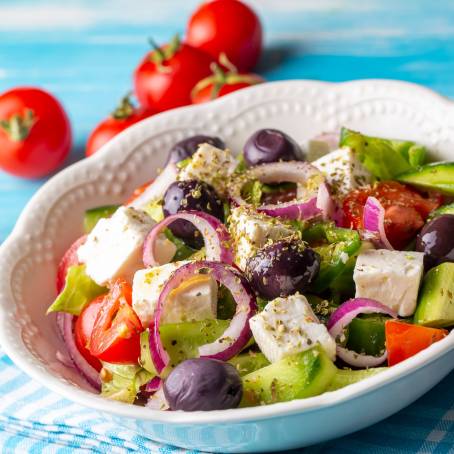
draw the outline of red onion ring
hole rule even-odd
[[[162,171],[156,178],[145,190],[145,191],[136,198],[130,203],[127,206],[139,209],[143,208],[147,203],[153,200],[157,200],[162,199],[166,191],[171,184],[176,181],[178,173],[178,169],[174,163],[168,163]]]
[[[233,254],[231,246],[231,238],[224,224],[215,217],[200,211],[185,211],[169,216],[153,227],[145,239],[143,247],[143,261],[146,267],[158,266],[164,264],[157,261],[154,249],[156,241],[160,233],[169,225],[176,220],[183,219],[193,224],[201,233],[205,244],[206,256],[206,260],[211,261],[219,261],[228,264],[233,264]]]
[[[207,270],[214,279],[229,289],[237,305],[236,312],[229,326],[220,337],[212,343],[203,345],[199,349],[200,357],[217,359],[226,361],[239,352],[247,343],[251,336],[251,332],[248,321],[255,313],[257,309],[256,297],[244,276],[233,267],[219,262],[197,261],[183,265],[175,271],[166,283],[160,295],[154,315],[154,319],[150,328],[150,346],[151,356],[156,369],[160,373],[169,365],[169,356],[162,343],[159,332],[161,319],[165,303],[169,293],[190,277],[202,270]]]
[[[57,314],[57,324],[62,333],[63,339],[67,348],[68,354],[76,369],[96,391],[101,391],[101,381],[98,373],[85,359],[80,353],[76,345],[74,337],[74,327],[75,317],[70,314],[61,312]]]
[[[324,178],[322,172],[309,163],[296,161],[289,161],[264,164],[249,169],[246,175],[247,180],[251,180],[256,179],[264,183],[270,183],[291,182],[303,185],[304,191],[298,190],[299,193],[304,192],[296,200],[278,204],[270,204],[257,207],[257,211],[262,212],[273,217],[281,217],[287,219],[309,219],[321,215],[325,218],[329,218],[333,213],[332,203],[328,188],[324,183]],[[248,205],[241,195],[241,190],[244,185],[244,174],[238,179],[238,184],[234,184],[230,190],[230,196],[233,202],[237,205]],[[320,183],[317,188],[311,189],[307,188],[307,184],[314,178],[319,179]]]
[[[355,298],[347,301],[340,306],[331,316],[327,324],[328,331],[335,340],[339,338],[343,333],[344,328],[349,325],[354,318],[361,314],[380,313],[386,314],[397,319],[397,313],[381,303],[372,299],[362,298]],[[357,367],[374,367],[383,363],[387,358],[387,354],[386,350],[381,356],[376,356],[360,354],[337,345],[336,349],[338,357],[350,365]]]
[[[149,393],[154,393],[158,391],[162,385],[162,380],[160,377],[154,376],[145,386],[145,391]]]
[[[384,224],[385,210],[377,198],[369,196],[364,207],[363,218],[363,225],[365,230],[364,237],[371,240],[376,246],[390,250],[394,250],[386,235]]]

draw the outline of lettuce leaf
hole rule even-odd
[[[111,380],[102,383],[101,395],[107,398],[127,403],[133,403],[142,386],[152,379],[154,375],[139,366],[133,365],[119,365],[103,362],[103,366],[112,376]]]
[[[67,274],[65,287],[48,309],[47,314],[54,312],[65,312],[78,316],[86,305],[100,295],[107,293],[108,289],[97,284],[86,274],[85,265],[77,265],[69,268]]]
[[[392,140],[366,136],[346,128],[342,128],[341,133],[340,146],[346,146],[355,151],[359,159],[368,170],[376,177],[382,180],[389,180],[402,173],[409,171],[414,170],[425,162],[426,154],[426,148],[411,141]]]

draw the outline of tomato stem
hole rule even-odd
[[[113,118],[119,120],[123,120],[129,118],[134,112],[135,107],[131,100],[131,92],[128,92],[121,100],[117,107],[111,114]]]
[[[149,38],[149,42],[153,49],[153,51],[150,56],[150,60],[157,65],[159,72],[170,72],[171,68],[165,65],[166,62],[171,59],[180,48],[181,46],[181,41],[178,34],[175,34],[172,38],[168,44],[164,46],[160,46],[151,38]]]
[[[6,120],[0,120],[0,128],[4,130],[11,140],[18,142],[25,140],[28,136],[31,129],[37,120],[34,113],[31,109],[26,109],[24,115],[15,114]]]

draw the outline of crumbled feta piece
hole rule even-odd
[[[240,269],[244,270],[246,265],[247,259],[255,255],[258,250],[269,243],[286,238],[293,238],[297,233],[294,229],[283,223],[278,219],[248,209],[244,207],[237,207],[232,209],[229,221],[229,230],[234,244],[235,262]]]
[[[306,152],[306,157],[307,161],[312,162],[333,151],[337,149],[339,144],[340,136],[339,132],[328,132],[326,133],[322,133],[308,140],[303,146]]]
[[[223,150],[206,143],[199,146],[198,150],[194,154],[189,163],[179,172],[178,180],[199,180],[211,185],[220,195],[225,196],[227,192],[226,181],[233,173],[238,163],[235,158],[228,149]]]
[[[319,322],[306,298],[299,293],[285,298],[278,298],[268,303],[263,311],[251,318],[249,322],[255,340],[262,352],[270,362],[275,362],[287,356],[301,352],[309,349],[318,343],[322,346],[331,359],[335,360],[336,352],[336,344],[325,326]]]
[[[195,321],[216,318],[217,310],[217,283],[213,278],[207,275],[197,275],[187,280],[181,285],[170,293],[166,301],[162,318],[162,323],[178,323],[188,321]],[[165,284],[175,270],[189,262],[182,261],[137,271],[134,276],[132,295],[132,302],[133,308],[144,326],[149,326],[152,319],[161,292]]]
[[[423,260],[424,254],[419,252],[401,251],[392,251],[384,250],[367,250],[358,256],[353,276],[356,286],[356,297],[362,297],[376,300],[396,311],[401,317],[411,316],[415,311],[420,283],[424,269]]]
[[[86,265],[86,272],[98,285],[105,285],[109,280],[121,277],[130,282],[136,270],[143,268],[142,255],[142,246],[146,236],[155,223],[151,218],[142,211],[129,207],[121,206],[110,218],[100,219],[88,236],[86,242],[78,250],[78,259]]]
[[[357,158],[354,151],[347,147],[345,147],[331,152],[313,162],[313,165],[319,169],[325,176],[327,181],[330,185],[335,195],[345,196],[352,190],[366,185],[371,183],[371,175]]]

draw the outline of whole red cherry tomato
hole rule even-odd
[[[86,151],[86,156],[90,156],[96,152],[102,146],[109,141],[115,136],[132,125],[154,114],[150,109],[138,108],[133,105],[129,96],[125,96],[121,101],[118,107],[113,111],[111,115],[100,123],[98,125],[92,132],[87,142]]]
[[[88,348],[95,321],[104,301],[105,295],[101,295],[87,305],[76,320],[74,332],[75,341],[77,348],[81,354],[92,367],[99,371],[101,370],[102,366],[101,362],[91,354]]]
[[[416,191],[406,186],[394,181],[384,181],[373,186],[352,191],[344,200],[343,205],[346,226],[351,228],[360,229],[363,227],[363,216],[364,206],[369,196],[376,197],[385,209],[385,229],[387,237],[393,246],[397,249],[403,249],[414,237],[424,224],[430,212],[442,204],[443,200],[442,196],[435,194],[425,197]]]
[[[43,177],[57,168],[64,161],[70,150],[72,138],[70,124],[67,116],[60,103],[49,93],[41,89],[29,87],[18,87],[5,92],[0,95],[0,167],[4,170],[15,175],[28,178],[36,178]]]
[[[149,53],[135,70],[134,79],[135,90],[138,100],[145,108],[154,110],[159,112],[181,106],[191,104],[191,92],[197,82],[210,74],[210,65],[213,60],[208,54],[187,44],[182,44],[177,35],[167,46],[159,47],[154,44],[155,50]]]
[[[221,54],[219,61],[220,64],[214,63],[211,64],[212,74],[198,82],[191,94],[192,102],[195,104],[203,103],[220,97],[232,92],[263,82],[262,78],[255,74],[239,73],[236,67],[230,62],[225,54]]]
[[[250,71],[256,64],[260,57],[262,49],[262,27],[259,19],[255,13],[250,7],[238,0],[212,0],[204,3],[194,12],[188,24],[186,42],[195,47],[201,49],[210,54],[217,60],[222,52],[226,54],[230,61],[242,72]]]

